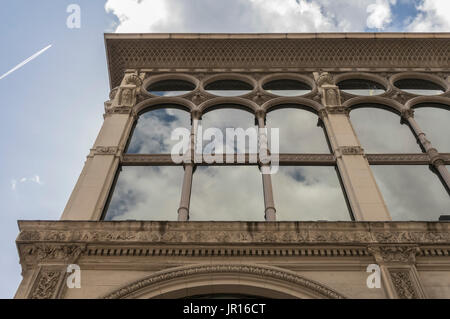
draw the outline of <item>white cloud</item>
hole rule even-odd
[[[396,2],[396,0],[376,0],[376,2],[371,4],[367,6],[367,12],[369,15],[367,18],[367,28],[374,28],[382,30],[388,25],[392,22],[392,16],[391,5],[394,5]]]
[[[416,7],[419,12],[407,28],[408,31],[419,32],[448,32],[450,29],[450,1],[446,0],[424,0]]]
[[[374,0],[363,0],[350,2],[345,0],[319,0],[315,1],[305,0],[237,0],[220,1],[198,0],[183,1],[176,0],[108,0],[105,5],[106,11],[117,16],[119,22],[115,31],[120,33],[129,32],[276,32],[314,32],[337,31],[364,31],[368,15],[367,6],[373,4]]]

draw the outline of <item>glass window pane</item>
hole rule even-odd
[[[201,121],[203,140],[203,154],[211,154],[215,151],[216,154],[221,153],[233,154],[234,153],[257,153],[257,139],[258,133],[254,115],[248,112],[238,109],[235,105],[234,109],[230,108],[219,109],[211,111],[203,115]],[[249,134],[243,137],[246,139],[242,146],[235,137],[234,139],[232,133],[227,141],[226,128],[235,129],[241,129]],[[209,136],[210,132],[214,136]]]
[[[132,135],[127,151],[127,153],[138,154],[159,154],[163,153],[167,154],[171,153],[172,147],[180,141],[178,140],[171,140],[172,131],[176,128],[182,127],[190,130],[190,115],[188,112],[177,109],[166,108],[147,112],[140,115]]]
[[[450,211],[450,198],[443,185],[435,174],[429,170],[428,166],[419,166],[415,165],[409,166],[385,166],[379,165],[371,167],[386,204],[394,221],[407,221],[411,220],[428,221],[438,221],[440,215],[449,215]]]
[[[181,194],[181,190],[184,173],[183,167],[177,166],[163,166],[159,167],[155,166],[136,167],[122,167],[122,171],[120,172],[105,216],[105,220],[177,220],[177,212]]]
[[[308,167],[280,166],[278,172],[271,175],[272,179],[274,198],[277,211],[277,221],[315,221],[319,220],[338,221],[350,221],[351,219],[346,203],[343,191],[339,182],[337,174],[334,167],[324,167],[312,166]]]
[[[360,108],[351,111],[350,116],[352,125],[362,146],[366,153],[420,153],[422,152],[413,134],[408,126],[400,123],[400,117],[393,113],[382,109],[372,108]]]
[[[264,221],[264,201],[262,183],[262,176],[257,166],[199,166],[194,173],[190,209],[190,220],[197,221],[206,221],[210,220],[219,221]]]
[[[151,84],[147,89],[151,94],[159,96],[177,96],[186,94],[195,89],[195,85],[189,82],[181,80],[164,80]]]
[[[238,96],[246,94],[252,91],[253,89],[252,85],[242,81],[236,80],[219,80],[206,85],[205,90],[210,93],[214,95],[221,96]]]
[[[445,91],[441,86],[430,81],[419,79],[403,79],[395,82],[395,86],[400,89],[406,92],[418,95],[437,95],[441,94]]]
[[[311,87],[304,83],[299,81],[287,79],[277,80],[271,81],[263,85],[263,89],[270,93],[281,96],[298,96],[306,94],[311,92]]]
[[[442,153],[445,152],[450,152],[450,106],[449,109],[442,109],[434,107],[422,107],[415,109],[414,117],[424,133],[426,134],[427,138],[438,151]]]
[[[311,112],[302,109],[285,108],[268,112],[266,118],[266,127],[270,129],[275,128],[279,128],[279,143],[280,153],[330,153],[330,151],[326,139],[324,130],[321,127],[317,126],[318,120],[318,116]],[[269,147],[272,144],[270,138],[271,133],[268,129]]]
[[[377,83],[373,81],[357,79],[348,79],[350,80],[345,80],[338,83],[338,87],[343,91],[355,95],[368,96],[379,95],[385,93],[385,89],[382,85]]]

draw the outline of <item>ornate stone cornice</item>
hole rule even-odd
[[[279,222],[275,223],[255,222],[192,222],[180,223],[176,222],[136,221],[109,222],[105,221],[96,222],[51,221],[19,221],[21,231],[17,240],[18,245],[34,243],[54,242],[56,237],[59,243],[143,243],[147,242],[158,243],[216,243],[235,244],[268,243],[301,244],[374,244],[378,243],[387,244],[450,244],[450,223],[428,222],[326,222],[321,223],[309,222]]]
[[[275,280],[289,283],[289,285],[295,285],[310,291],[324,298],[339,299],[344,299],[344,296],[329,288],[319,283],[303,277],[293,272],[283,269],[272,267],[257,265],[235,264],[209,264],[207,265],[195,265],[177,268],[155,273],[146,278],[127,285],[103,297],[106,299],[115,299],[126,298],[141,290],[157,286],[160,282],[165,282],[169,280],[176,280],[205,274],[209,275],[218,274],[235,274],[239,276],[251,276],[264,277],[265,280]]]
[[[405,246],[399,245],[391,246],[388,245],[384,246],[371,246],[368,248],[370,253],[374,256],[378,264],[389,263],[409,263],[413,264],[415,261],[416,254],[420,253],[420,249],[416,246],[412,245]]]
[[[227,34],[165,34],[106,34],[105,38],[110,76],[111,87],[117,87],[121,82],[126,69],[165,69],[172,71],[196,68],[200,65],[205,69],[243,69],[260,69],[262,73],[269,67],[278,69],[282,72],[289,68],[313,68],[317,69],[330,68],[390,68],[394,65],[398,68],[437,68],[448,69],[449,43],[447,34],[427,34],[410,36],[401,32],[397,37],[375,34],[349,34],[343,33],[339,35],[315,34],[242,34],[237,35]],[[374,55],[378,59],[371,59]]]

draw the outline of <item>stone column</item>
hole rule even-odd
[[[404,110],[401,115],[403,120],[407,122],[419,141],[420,144],[425,151],[426,151],[430,158],[431,163],[434,167],[439,173],[447,189],[450,190],[450,174],[447,168],[446,168],[444,160],[440,156],[438,152],[432,145],[430,141],[426,138],[426,134],[422,131],[420,127],[414,118],[414,110],[410,109]]]
[[[260,165],[260,169],[262,177],[264,198],[265,210],[265,221],[276,221],[276,211],[274,201],[273,194],[270,171],[270,162],[267,161],[267,159],[263,159],[264,154],[268,154],[268,149],[267,136],[265,132],[265,112],[261,111],[256,113],[256,117],[258,125],[259,133],[259,143]]]
[[[392,220],[390,216],[380,191],[378,187],[363,150],[351,124],[349,117],[349,110],[341,105],[339,88],[334,83],[333,77],[328,73],[315,74],[315,75],[324,108],[319,111],[319,116],[323,122],[334,154],[336,158],[337,167],[339,171],[353,215],[356,221],[387,221]]]
[[[110,94],[110,100],[105,103],[105,112],[103,125],[86,161],[79,178],[66,206],[62,215],[61,220],[98,220],[100,219],[118,168],[120,163],[120,158],[123,152],[136,117],[132,110],[136,102],[136,96],[142,82],[135,72],[129,71],[125,75],[120,87],[113,89]]]
[[[415,257],[419,249],[414,245],[379,245],[375,246],[370,246],[368,249],[375,259],[380,268],[381,274],[381,284],[388,298],[393,299],[422,299],[427,298],[415,265],[416,261]]]
[[[191,126],[190,143],[188,152],[185,157],[184,171],[184,175],[181,196],[180,205],[178,211],[178,221],[189,221],[189,213],[190,199],[192,187],[192,183],[194,168],[194,164],[195,144],[197,133],[198,123],[201,117],[201,113],[195,109],[191,114]]]

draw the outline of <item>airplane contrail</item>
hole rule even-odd
[[[0,80],[6,77],[6,76],[20,68],[40,55],[50,48],[51,46],[52,48],[52,44],[48,45],[48,46],[34,54],[7,72],[4,75],[0,76]]]

